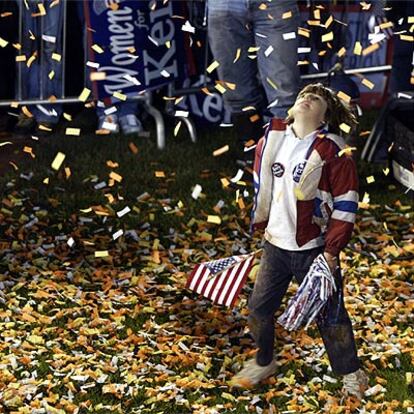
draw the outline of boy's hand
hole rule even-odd
[[[324,252],[324,256],[329,266],[332,275],[338,266],[338,258],[335,256],[327,252]]]

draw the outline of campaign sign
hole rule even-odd
[[[154,89],[174,80],[185,78],[185,59],[184,36],[181,28],[184,20],[172,16],[181,16],[182,2],[163,1],[95,0],[84,2],[85,15],[88,28],[87,32],[88,42],[88,60],[97,66],[95,70],[106,73],[104,79],[94,82],[94,92],[99,99],[112,98],[114,93],[118,92],[128,96],[133,96],[142,91]]]

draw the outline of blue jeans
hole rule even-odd
[[[248,320],[250,330],[259,349],[256,358],[259,365],[268,365],[273,358],[275,326],[274,315],[279,308],[294,274],[297,281],[301,283],[315,257],[323,251],[323,247],[302,251],[289,251],[278,248],[265,241],[264,251],[258,275],[248,305],[250,313]],[[318,328],[324,343],[333,372],[339,375],[344,375],[354,372],[360,368],[352,327],[348,314],[345,308],[343,298],[342,278],[339,269],[335,275],[337,282],[337,290],[333,297],[328,303],[324,311],[324,317],[317,321]]]
[[[63,59],[59,62],[51,58],[53,53],[62,54],[63,5],[61,1],[50,8],[50,5],[53,0],[28,0],[29,9],[27,10],[23,0],[19,0],[20,11],[22,14],[22,24],[23,33],[22,40],[22,51],[26,56],[28,60],[35,51],[38,55],[36,59],[28,68],[26,62],[18,62],[22,70],[22,98],[42,98],[46,99],[53,95],[60,98],[62,91],[62,71]],[[28,107],[38,122],[42,122],[57,123],[62,112],[62,108],[61,104],[45,104],[41,105],[32,105]],[[46,15],[33,17],[31,13],[39,13],[38,3],[43,3],[46,10]],[[44,40],[43,36],[49,36],[55,38],[55,42]],[[35,40],[30,39],[29,30],[34,34]],[[49,74],[54,70],[54,77],[49,80]]]
[[[297,29],[300,21],[298,8],[295,0],[279,0],[265,3],[261,0],[208,0],[208,31],[211,48],[215,60],[219,62],[218,72],[221,80],[236,84],[235,90],[228,89],[223,96],[232,113],[241,112],[244,107],[253,105],[260,111],[277,100],[277,104],[269,109],[273,116],[280,118],[286,117],[287,111],[293,104],[299,89],[300,79],[297,50],[298,44],[297,37]],[[285,40],[282,35],[293,31],[296,35],[295,39]],[[283,13],[292,11],[292,18],[282,19]],[[247,51],[251,47],[260,47],[259,51],[252,53]],[[271,45],[273,50],[266,58],[265,53]],[[239,47],[241,50],[239,59],[234,63]],[[264,11],[258,7],[264,3],[267,7]],[[257,54],[257,59],[251,59],[247,56]],[[267,100],[263,95],[263,88],[265,93]]]

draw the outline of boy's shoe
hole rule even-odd
[[[98,129],[96,132],[99,134],[105,134],[118,133],[119,131],[119,126],[118,119],[117,115],[104,115],[99,117],[98,125]]]
[[[358,370],[352,373],[343,376],[343,386],[342,391],[344,395],[349,396],[354,396],[360,400],[363,398],[364,394],[368,387],[368,377],[362,369],[358,369]]]
[[[123,116],[119,118],[119,121],[123,134],[128,135],[137,134],[143,130],[143,128],[142,124],[138,118],[133,114],[129,114]]]
[[[19,136],[26,136],[30,135],[33,131],[36,123],[34,117],[29,117],[22,113],[18,116],[18,119],[13,131],[14,135]]]
[[[255,359],[251,359],[246,363],[244,367],[239,373],[234,376],[230,382],[231,386],[238,387],[249,388],[255,386],[263,380],[273,375],[277,368],[275,360],[273,360],[270,364],[266,366],[262,366],[258,365]]]

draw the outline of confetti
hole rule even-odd
[[[86,101],[88,98],[91,92],[91,90],[85,87],[79,96],[79,98],[78,99],[83,102],[87,102]]]
[[[366,177],[366,180],[368,184],[370,184],[374,182],[375,182],[375,180],[374,176],[368,176],[370,177]]]
[[[287,33],[283,33],[283,35],[282,35],[284,40],[288,40],[295,39],[296,37],[296,33],[294,32],[291,32]]]
[[[61,166],[66,157],[66,156],[64,153],[58,152],[55,157],[51,165],[51,168],[57,171]]]
[[[104,53],[104,51],[99,45],[95,44],[91,46],[92,50],[94,50],[96,53],[100,54]]]
[[[4,48],[5,47],[7,46],[9,42],[4,39],[0,37],[0,47]]]
[[[207,220],[207,222],[215,224],[221,224],[221,218],[219,216],[215,215],[208,215]]]
[[[219,62],[217,61],[215,61],[211,63],[206,69],[206,70],[208,73],[212,73],[218,66],[219,68]]]
[[[216,156],[214,157],[221,155],[226,152],[229,151],[229,145],[226,145],[222,147],[218,149],[217,149],[213,152],[213,156]]]
[[[109,252],[106,250],[102,251],[95,251],[94,255],[95,255],[96,258],[102,258],[107,257],[109,256]]]
[[[79,136],[80,134],[81,129],[79,128],[66,128],[65,133],[67,135],[75,136]]]

